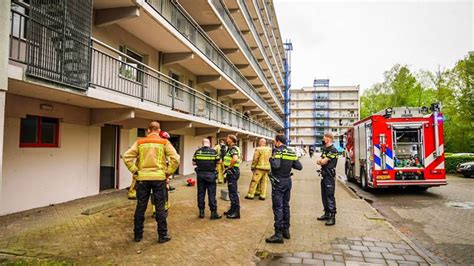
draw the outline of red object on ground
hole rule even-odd
[[[434,186],[447,185],[446,176],[444,154],[443,117],[438,108],[432,109],[433,113],[428,113],[425,108],[410,108],[402,107],[379,112],[355,123],[347,132],[346,159],[345,171],[348,179],[354,179],[362,184],[362,188],[380,188],[392,186],[417,186],[423,189]]]
[[[186,181],[188,186],[195,186],[196,182],[195,179],[192,178],[188,178]]]

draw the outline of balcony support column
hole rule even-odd
[[[9,42],[5,40],[9,40],[10,28],[10,0],[0,1],[0,40],[2,40],[0,43],[0,216],[4,211],[3,202],[6,202],[3,199],[3,154],[5,123],[5,111],[6,93],[8,84],[9,50]]]

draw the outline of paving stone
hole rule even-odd
[[[387,264],[385,260],[384,259],[372,258],[366,258],[368,257],[365,258],[366,262],[371,263],[379,264],[381,265],[385,265]]]
[[[393,260],[386,260],[387,265],[392,266],[398,266],[398,265],[397,261]]]
[[[393,248],[393,245],[391,243],[383,242],[376,242],[375,245],[376,246],[380,247]]]
[[[369,247],[369,250],[373,252],[388,252],[388,249],[384,247]]]
[[[361,246],[363,245],[362,242],[363,241],[354,241],[353,240],[352,245]]]
[[[343,250],[343,253],[348,255],[351,256],[357,257],[361,257],[363,256],[361,251],[349,250]]]
[[[344,257],[341,255],[334,255],[334,260],[337,261],[343,262],[344,261]]]
[[[379,240],[371,237],[363,237],[364,242],[365,241],[378,242],[379,242]]]
[[[408,265],[412,266],[414,265],[418,265],[418,262],[406,261],[397,261],[399,265],[405,265],[409,266]]]
[[[364,257],[367,258],[376,258],[383,259],[383,257],[381,253],[377,252],[362,252]]]
[[[399,255],[409,255],[409,254],[408,250],[404,249],[396,248],[388,248],[388,252],[391,253]]]
[[[278,262],[282,263],[295,264],[301,264],[302,262],[302,258],[292,257],[283,257],[278,260]]]
[[[347,238],[347,240],[356,241],[361,241],[364,239],[361,237],[350,237],[352,238]]]
[[[356,262],[365,262],[365,261],[363,257],[346,257],[345,260],[346,263],[351,261]]]
[[[369,241],[362,241],[362,244],[365,246],[370,247],[374,247],[375,245],[373,242]]]
[[[319,253],[313,253],[313,257],[314,259],[327,260],[334,260],[334,259],[333,255],[329,254]]]
[[[403,255],[404,258],[408,261],[424,262],[426,261],[422,258],[422,257],[414,255]]]
[[[349,245],[341,244],[333,244],[333,248],[337,249],[346,250],[350,250],[350,246]]]
[[[397,243],[393,244],[393,245],[395,248],[404,249],[412,249],[409,245],[405,244],[395,244]]]
[[[404,261],[404,257],[403,256],[390,253],[382,253],[383,257],[388,260],[391,260]]]
[[[369,251],[368,247],[364,246],[360,246],[350,245],[351,250],[365,251]]]
[[[297,252],[293,253],[294,258],[295,257],[302,258],[307,258],[312,259],[313,257],[313,253],[307,252]]]
[[[324,261],[324,265],[327,266],[345,266],[345,263],[344,262],[330,261]]]
[[[318,265],[322,266],[324,265],[324,261],[322,260],[312,259],[304,258],[302,263],[305,265]]]

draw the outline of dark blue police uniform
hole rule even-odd
[[[273,149],[272,157],[270,159],[271,168],[270,179],[272,186],[272,207],[274,215],[274,221],[275,235],[265,241],[269,243],[283,243],[282,236],[288,239],[290,238],[289,234],[290,222],[290,207],[289,203],[290,201],[292,184],[291,175],[291,169],[302,170],[303,167],[295,153],[287,148],[287,147],[283,145]]]
[[[214,213],[217,211],[216,190],[216,180],[217,176],[216,169],[216,165],[220,158],[216,151],[208,147],[204,146],[196,151],[194,154],[193,159],[197,167],[195,169],[197,177],[197,188],[198,192],[197,195],[198,207],[200,211],[200,216],[202,219],[204,215],[205,203],[205,195],[207,190],[210,211]]]

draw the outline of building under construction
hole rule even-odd
[[[350,126],[359,119],[359,111],[360,107],[359,98],[359,86],[329,86],[329,80],[315,79],[312,87],[304,87],[300,89],[291,89],[290,119],[291,127],[290,134],[291,144],[295,146],[306,146],[315,145],[316,147],[321,146],[321,139],[325,132],[332,132],[335,137],[335,143],[341,147],[345,146],[345,133]]]

